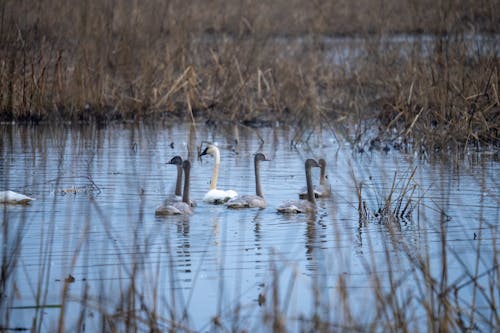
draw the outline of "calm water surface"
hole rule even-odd
[[[347,305],[358,323],[370,323],[375,316],[375,277],[379,278],[379,289],[388,292],[396,282],[402,299],[413,293],[412,302],[407,305],[414,327],[422,329],[424,312],[419,302],[426,296],[417,290],[422,284],[414,270],[416,256],[428,258],[432,276],[440,280],[445,262],[447,284],[461,286],[457,296],[467,305],[473,298],[485,317],[491,316],[491,304],[472,287],[471,276],[480,276],[479,283],[487,284],[498,250],[499,222],[499,155],[488,153],[470,153],[462,160],[429,161],[392,149],[388,152],[374,150],[361,153],[331,130],[316,131],[307,142],[292,146],[296,131],[285,128],[215,128],[177,124],[173,126],[118,125],[105,128],[58,128],[1,126],[0,186],[28,194],[37,199],[30,206],[2,206],[2,256],[12,259],[12,272],[6,282],[6,301],[2,306],[2,321],[9,317],[8,327],[31,327],[35,316],[39,330],[51,332],[58,324],[65,285],[68,293],[64,326],[70,331],[85,326],[88,331],[100,330],[101,313],[123,315],[124,307],[155,313],[166,322],[173,319],[195,330],[209,330],[216,315],[228,327],[254,330],[272,326],[264,321],[265,314],[273,311],[273,289],[279,294],[278,309],[286,319],[287,330],[294,331],[302,327],[301,316],[309,318],[315,313],[325,320],[337,323],[345,322],[346,308],[339,291],[343,285],[348,292]],[[208,189],[213,163],[212,157],[196,158],[203,141],[216,142],[220,148],[222,161],[218,187],[246,194],[254,194],[253,154],[263,151],[271,161],[261,163],[263,190],[269,205],[267,209],[232,210],[203,203],[201,199]],[[304,160],[310,158],[326,158],[333,197],[318,201],[318,212],[313,216],[286,216],[277,214],[275,208],[283,201],[295,198],[305,183]],[[155,217],[154,210],[175,187],[176,167],[164,163],[175,155],[192,160],[191,197],[199,203],[191,217]],[[374,217],[394,184],[396,197],[408,183],[415,189],[411,197],[412,214],[408,218],[390,222]],[[362,194],[371,219],[360,222],[355,182],[363,184]],[[133,285],[135,300],[122,299]],[[258,305],[259,294],[266,295],[266,303]],[[72,283],[63,283],[70,274],[76,280]],[[443,238],[446,242],[447,255],[443,258]],[[316,182],[320,169],[312,171]],[[89,306],[83,311],[83,298]],[[57,305],[39,308],[35,305]],[[414,168],[415,176],[408,181]]]

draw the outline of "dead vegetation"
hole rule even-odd
[[[48,0],[34,5],[31,1],[6,1],[0,3],[0,120],[36,122],[50,120],[90,121],[107,122],[115,120],[167,119],[180,116],[192,121],[196,117],[213,121],[233,121],[262,125],[275,121],[307,125],[328,119],[349,124],[377,118],[380,137],[401,138],[431,151],[452,146],[498,144],[498,125],[500,121],[498,50],[499,3],[495,0],[417,1],[372,1],[366,0],[325,2],[296,0],[267,2],[261,1],[213,1],[208,5],[202,1],[163,1],[133,2]]]

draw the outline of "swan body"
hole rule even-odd
[[[261,161],[269,161],[262,152],[255,155],[254,160],[255,179],[256,185],[256,195],[239,195],[229,200],[225,204],[228,208],[232,208],[236,209],[241,208],[267,208],[267,203],[264,198],[260,180],[260,170],[259,166]]]
[[[316,206],[310,202],[306,200],[293,201],[291,200],[286,202],[285,202],[277,208],[278,213],[289,214],[311,213],[316,210]]]
[[[220,161],[220,152],[216,145],[208,144],[204,151],[199,155],[200,157],[204,155],[210,155],[214,157],[214,166],[210,184],[210,188],[208,192],[204,195],[203,201],[208,203],[215,204],[222,204],[235,197],[239,194],[232,190],[223,190],[217,189],[217,184],[219,171]]]
[[[212,189],[211,189],[204,195],[203,200],[205,202],[215,204],[222,204],[237,196],[237,192],[230,190],[224,191],[226,190]]]
[[[188,215],[192,214],[191,203],[189,196],[189,191],[190,183],[189,179],[190,173],[190,161],[186,160],[182,162],[182,166],[184,173],[184,186],[183,190],[182,201],[174,200],[166,200],[163,204],[156,208],[155,215],[161,216],[174,215]]]
[[[305,168],[307,187],[307,200],[288,201],[284,203],[277,207],[278,213],[290,214],[307,213],[313,213],[316,209],[316,205],[314,191],[311,176],[311,167],[321,167],[316,160],[312,159],[308,159],[305,163]]]
[[[261,197],[256,195],[239,195],[235,197],[226,202],[225,205],[229,208],[237,209],[242,208],[265,208],[267,207],[267,203],[264,198]]]
[[[157,207],[155,211],[155,215],[159,216],[180,215],[192,214],[186,210],[187,205],[186,205],[181,201],[172,201],[162,204],[161,206]]]
[[[28,204],[35,199],[30,197],[10,190],[5,190],[7,191],[0,191],[0,203],[13,204]]]
[[[331,186],[328,181],[326,174],[326,161],[323,159],[319,159],[318,162],[320,166],[320,174],[319,185],[313,185],[313,191],[316,198],[325,198],[331,196]],[[307,199],[307,186],[299,193],[299,199]]]

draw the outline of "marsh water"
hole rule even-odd
[[[253,128],[233,126],[225,128],[180,123],[172,125],[123,124],[97,128],[93,126],[28,127],[2,124],[0,135],[0,186],[37,198],[28,206],[2,205],[2,256],[9,267],[2,304],[2,327],[31,328],[51,332],[61,323],[68,330],[100,331],[107,318],[133,315],[146,318],[138,326],[147,327],[147,314],[154,313],[157,321],[165,323],[163,330],[174,322],[181,328],[207,332],[217,324],[228,329],[271,329],[267,314],[281,313],[288,331],[296,331],[308,325],[304,318],[318,317],[339,325],[349,320],[366,326],[381,315],[376,308],[378,292],[390,294],[393,289],[406,307],[411,327],[425,330],[425,300],[428,295],[415,269],[417,257],[426,258],[432,278],[454,286],[465,311],[475,311],[472,327],[481,328],[499,305],[477,290],[490,288],[497,266],[500,207],[498,151],[468,151],[459,157],[430,158],[386,143],[362,150],[331,128],[308,130],[307,141],[297,139],[300,130],[284,127]],[[198,158],[199,149],[208,141],[217,143],[221,151],[221,165],[218,188],[235,190],[243,194],[254,194],[253,155],[262,151],[271,161],[261,163],[262,183],[268,209],[231,210],[202,202],[203,194],[208,191],[213,163],[212,157]],[[304,161],[308,158],[326,158],[332,197],[318,200],[317,214],[279,215],[275,208],[283,201],[294,199],[305,184]],[[176,168],[164,163],[176,155],[192,160],[191,197],[199,203],[190,217],[155,217],[155,209],[174,189]],[[390,219],[380,218],[380,211],[388,197],[397,202],[398,195],[406,209],[404,217]],[[360,183],[366,217],[360,219],[358,191]],[[320,169],[313,169],[313,178],[316,183]]]

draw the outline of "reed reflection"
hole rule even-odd
[[[177,270],[186,273],[191,273],[192,260],[191,257],[190,231],[190,223],[189,218],[181,218],[176,221],[177,230],[176,249],[176,254],[178,258],[178,265]],[[186,276],[183,280],[191,281],[190,277],[186,280]]]
[[[256,213],[254,217],[252,222],[254,226],[253,229],[254,235],[255,257],[256,255],[255,262],[255,268],[257,272],[261,270],[262,268],[262,260],[261,256],[263,255],[262,250],[262,235],[261,224],[263,221],[261,214],[262,214],[262,212],[259,208],[259,210],[255,210]]]
[[[306,253],[305,251],[306,265],[306,269],[310,271],[317,271],[318,267],[318,262],[317,257],[318,253],[317,234],[316,217],[316,213],[308,214],[307,216],[305,236],[305,245]]]

